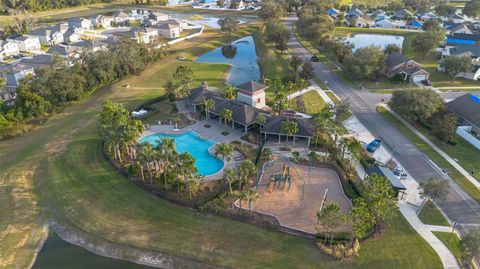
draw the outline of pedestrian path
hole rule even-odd
[[[480,182],[476,180],[476,179],[454,160],[447,154],[436,145],[432,142],[414,127],[409,123],[406,121],[395,112],[388,107],[389,106],[383,106],[389,111],[408,128],[417,135],[417,136],[431,147],[440,155],[446,160],[456,169],[464,176],[475,186],[480,189]]]

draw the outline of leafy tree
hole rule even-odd
[[[193,178],[194,179],[189,178],[191,179],[187,179],[186,184],[186,188],[189,194],[189,198],[192,199],[192,196],[197,194],[199,192],[200,188],[200,183],[197,179]]]
[[[311,62],[306,62],[302,65],[302,69],[299,75],[300,75],[301,78],[307,81],[313,78],[314,74],[314,70]]]
[[[397,210],[397,200],[393,189],[389,181],[384,177],[380,176],[376,174],[372,174],[364,180],[363,188],[363,192],[364,198],[367,204],[370,209],[371,213],[377,222],[386,222],[392,218],[396,214]]]
[[[286,109],[287,105],[287,97],[285,94],[281,93],[277,93],[275,96],[274,104],[272,108],[275,113],[280,114]]]
[[[297,133],[299,131],[297,122],[292,120],[286,120],[281,123],[281,131],[287,134],[286,139],[286,146],[284,147],[288,147],[288,137],[293,135]]]
[[[443,66],[444,72],[452,76],[452,79],[455,80],[456,76],[461,73],[470,71],[472,67],[472,62],[471,57],[465,56],[461,57],[451,56],[444,59],[442,64]]]
[[[298,25],[300,32],[308,38],[314,40],[323,40],[328,38],[332,36],[335,25],[334,20],[329,16],[324,12],[320,12],[314,9],[308,8],[302,8],[299,12],[299,16]]]
[[[216,6],[223,7],[225,6],[225,1],[223,0],[217,0],[216,4],[218,5]]]
[[[181,96],[187,97],[190,84],[191,83],[193,82],[193,71],[190,67],[182,65],[178,66],[174,74],[173,73],[173,78],[179,85]]]
[[[334,231],[341,223],[345,217],[341,211],[340,207],[337,203],[333,202],[321,210],[321,211],[317,213],[317,218],[322,228],[324,229],[326,234],[330,235],[330,246],[332,246],[334,235]]]
[[[354,201],[354,205],[351,209],[348,215],[348,218],[352,224],[352,235],[356,238],[363,238],[369,231],[375,223],[375,219],[370,211],[366,202],[363,198],[359,198]]]
[[[236,98],[236,91],[235,87],[234,87],[231,85],[227,84],[224,88],[224,92],[226,100],[227,99],[232,99],[232,100]]]
[[[354,54],[346,57],[344,61],[344,65],[345,71],[351,74],[358,79],[365,79],[372,80],[376,79],[381,75],[384,68],[384,59],[385,57],[383,51],[378,47],[372,46],[368,46],[370,47],[358,48]]]
[[[444,106],[443,100],[438,94],[431,90],[423,89],[409,89],[405,90],[400,90],[393,93],[389,105],[396,111],[405,116],[410,120],[418,120],[425,121],[431,118],[433,114]]]
[[[342,120],[346,118],[346,116],[350,114],[350,102],[348,98],[347,99],[343,99],[338,102],[334,103],[333,105],[329,104],[330,109],[335,117],[335,122],[337,123],[341,123]]]
[[[435,6],[435,11],[437,15],[442,16],[446,16],[455,13],[456,9],[455,7],[447,4],[442,4]]]
[[[175,100],[176,94],[176,88],[174,83],[172,79],[168,79],[164,85],[164,87],[170,100],[173,101]]]
[[[231,145],[232,144],[221,143],[217,145],[215,149],[215,154],[218,156],[226,163],[230,161],[232,153],[233,153],[233,149]]]
[[[290,63],[290,68],[291,66],[294,71],[295,73],[301,65],[302,67],[303,62],[302,58],[301,58],[298,56],[294,54],[295,55],[292,55]]]
[[[33,92],[30,84],[26,83],[21,83],[21,85],[17,88],[16,93],[17,95],[14,102],[15,110],[21,112],[23,116],[27,119],[36,118],[44,115],[52,111],[52,106],[50,102],[45,100],[44,98],[37,93]]]
[[[282,17],[284,13],[284,8],[276,1],[271,0],[267,0],[262,2],[262,7],[260,10],[259,16],[265,23],[265,21],[274,20],[278,19]]]
[[[465,3],[462,13],[468,16],[469,17],[475,18],[479,17],[480,13],[480,1],[476,0],[472,0]]]
[[[420,197],[423,198],[428,198],[434,201],[438,199],[442,199],[447,195],[448,191],[449,185],[448,181],[436,178],[430,178],[428,181],[419,183],[419,189]]]
[[[230,17],[226,17],[222,19],[219,19],[218,22],[219,26],[220,25],[222,33],[223,32],[227,32],[228,34],[228,38],[230,45],[232,40],[231,37],[232,32],[236,32],[238,29],[239,21],[236,20]]]
[[[434,114],[432,118],[432,133],[436,136],[443,142],[447,142],[451,141],[455,138],[456,134],[457,126],[457,119],[455,115],[442,111]]]
[[[384,52],[385,54],[389,54],[394,53],[394,52],[399,53],[401,52],[401,48],[398,45],[394,44],[389,44],[385,47]]]
[[[472,261],[474,257],[479,256],[480,254],[480,231],[478,230],[472,230],[474,231],[470,231],[461,241],[460,244],[462,249],[465,254],[466,258]]]
[[[445,31],[439,27],[435,27],[431,26],[427,31],[418,35],[414,38],[412,42],[412,47],[413,45],[414,49],[420,52],[424,55],[426,55],[440,45],[440,44],[444,39],[445,35]]]

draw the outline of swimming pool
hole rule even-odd
[[[188,152],[194,157],[195,161],[195,165],[198,170],[199,175],[207,176],[214,174],[218,172],[222,169],[223,165],[223,161],[209,153],[208,150],[215,142],[211,140],[207,140],[200,138],[198,134],[194,132],[190,131],[185,133],[177,135],[161,134],[154,134],[143,137],[140,141],[141,143],[146,142],[150,142],[154,147],[158,145],[158,140],[163,137],[169,137],[174,139],[177,151],[180,153]]]

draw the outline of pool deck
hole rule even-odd
[[[179,135],[191,131],[196,132],[201,138],[213,140],[216,143],[209,148],[210,154],[214,155],[215,145],[218,143],[229,143],[233,141],[240,141],[243,143],[252,144],[241,140],[241,138],[244,134],[237,130],[229,128],[219,124],[217,121],[209,120],[201,120],[182,129],[175,129],[175,125],[149,125],[140,138],[140,139],[146,136],[159,133],[173,135]],[[244,160],[243,155],[239,152],[235,150],[232,155],[232,160],[225,164],[223,168],[218,172],[204,177],[205,181],[217,180],[223,176],[223,171],[225,167],[235,167],[240,162]],[[229,135],[221,135],[225,131],[229,131]],[[211,126],[209,128],[205,127],[206,123]]]

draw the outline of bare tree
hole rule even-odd
[[[11,26],[10,26],[12,34],[26,34],[30,32],[37,21],[35,17],[34,17],[27,11],[23,9],[9,9],[8,12],[13,18],[13,21]]]

